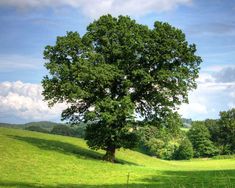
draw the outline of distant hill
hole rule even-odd
[[[0,123],[0,127],[13,128],[17,128],[21,129],[25,128],[25,124],[16,124],[4,123]]]
[[[26,129],[24,128],[29,127],[34,126],[42,128],[48,131],[51,131],[53,127],[58,125],[62,125],[63,124],[47,121],[40,121],[38,122],[31,122],[23,124],[14,124],[4,123],[0,123],[0,127],[15,128],[22,129]]]
[[[41,121],[39,122],[32,122],[24,124],[26,126],[24,127],[34,126],[38,126],[49,131],[51,131],[53,127],[59,125],[63,125],[62,123],[58,123],[47,121]]]

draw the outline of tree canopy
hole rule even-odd
[[[43,95],[50,105],[60,102],[66,102],[69,107],[62,112],[62,119],[67,120],[73,123],[84,121],[89,122],[86,132],[86,138],[90,147],[96,149],[103,149],[107,151],[105,159],[110,161],[114,161],[115,149],[122,147],[129,148],[135,146],[136,137],[132,129],[136,114],[140,115],[143,119],[156,120],[166,116],[170,111],[183,102],[187,102],[188,91],[195,88],[196,84],[195,80],[198,76],[199,66],[201,62],[201,58],[196,55],[196,45],[187,43],[184,32],[166,23],[156,21],[152,29],[138,23],[127,16],[112,17],[111,15],[105,15],[96,20],[87,27],[87,31],[82,37],[76,32],[68,32],[66,36],[58,37],[54,46],[47,46],[44,52],[45,66],[49,71],[49,75],[45,76],[42,81],[44,90]]]

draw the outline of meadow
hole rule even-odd
[[[96,187],[101,188],[156,188],[197,188],[202,187],[207,188],[230,188],[235,187],[235,158],[225,159],[194,159],[187,161],[172,161],[160,160],[135,151],[122,149],[117,151],[116,156],[118,162],[114,164],[103,161],[101,159],[104,152],[90,150],[83,139],[40,133],[17,129],[4,128],[0,128],[0,187],[20,187],[33,188],[37,187],[54,188],[69,188],[73,187],[90,188]]]

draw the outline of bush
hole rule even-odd
[[[179,150],[176,150],[174,157],[174,159],[179,160],[188,160],[192,158],[193,158],[193,151],[194,153],[192,143],[190,142],[188,138],[185,138],[181,143],[178,149]]]

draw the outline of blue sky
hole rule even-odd
[[[162,1],[158,0],[85,0],[11,0],[1,0],[0,3],[0,108],[0,122],[23,122],[45,120],[59,121],[61,109],[66,108],[64,104],[57,105],[52,109],[48,108],[41,95],[42,89],[40,83],[43,77],[47,72],[44,68],[43,52],[45,45],[53,45],[57,36],[65,35],[66,31],[78,31],[81,35],[85,33],[87,25],[95,19],[104,14],[109,13],[116,16],[122,14],[129,15],[138,22],[152,27],[155,20],[168,22],[172,25],[181,29],[185,32],[188,41],[197,45],[198,53],[203,59],[200,75],[198,82],[198,89],[189,93],[189,104],[185,104],[181,106],[179,111],[183,117],[197,119],[218,118],[219,111],[226,110],[235,106],[235,0],[166,0]]]

